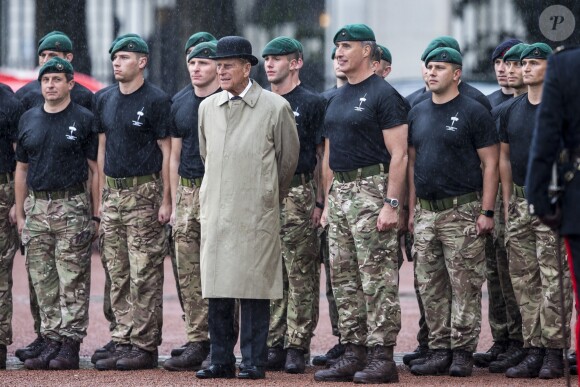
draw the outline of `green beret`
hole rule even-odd
[[[49,73],[62,73],[69,74],[73,75],[74,73],[72,65],[69,61],[59,57],[53,57],[43,65],[39,71],[38,80],[40,81],[43,75]]]
[[[139,37],[127,37],[120,40],[116,43],[111,51],[111,60],[113,60],[114,54],[119,51],[124,51],[141,53],[148,54],[149,52],[148,45],[144,40]]]
[[[539,59],[547,59],[548,57],[553,51],[547,44],[543,43],[534,43],[529,45],[523,50],[521,54],[520,59],[521,60],[528,58]]]
[[[300,41],[296,40],[298,39],[291,38],[294,42],[298,48],[298,50],[302,55],[304,51],[303,46]]]
[[[333,48],[331,54],[331,59],[333,60],[335,59],[336,49],[338,48],[334,47]]]
[[[521,55],[523,52],[528,46],[528,45],[524,43],[520,43],[513,46],[504,54],[503,58],[504,62],[507,61],[515,61],[519,62],[520,60]]]
[[[428,54],[436,48],[445,47],[451,48],[455,50],[460,53],[461,52],[459,44],[455,38],[448,36],[441,36],[432,40],[424,51],[421,56],[421,61],[426,61]]]
[[[45,39],[51,36],[56,35],[61,35],[68,36],[63,32],[55,30],[48,33],[41,38],[39,40],[37,46],[40,46]]]
[[[70,39],[65,35],[61,33],[56,33],[52,34],[49,34],[40,40],[37,52],[39,56],[43,51],[48,50],[56,51],[65,53],[72,52],[72,43]]]
[[[376,41],[374,33],[371,28],[364,24],[351,24],[343,27],[335,34],[333,41],[335,43],[343,41]]]
[[[217,43],[212,41],[213,42],[204,42],[197,44],[187,57],[188,62],[193,58],[205,58],[209,59],[211,57],[216,55]]]
[[[392,57],[390,52],[386,47],[382,45],[378,45],[378,46],[381,50],[381,60],[384,60],[390,63],[392,63]]]
[[[265,57],[269,55],[285,55],[297,52],[299,52],[299,48],[296,44],[294,40],[290,38],[282,36],[283,37],[278,37],[270,41],[264,48],[262,53],[262,57]]]
[[[200,43],[205,42],[217,42],[217,39],[211,34],[207,32],[197,32],[189,37],[185,45],[185,51],[187,54],[187,50],[192,47],[195,46]]]
[[[133,33],[128,33],[119,36],[115,39],[113,41],[111,44],[108,52],[109,52],[110,55],[116,43],[122,39],[132,37],[137,38],[141,38],[140,35]]]
[[[452,48],[448,47],[440,47],[433,50],[429,53],[425,59],[425,65],[427,66],[429,62],[433,61],[436,62],[442,62],[451,63],[455,64],[462,65],[462,57],[460,53],[456,50]]]

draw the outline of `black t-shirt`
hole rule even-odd
[[[295,174],[310,173],[314,171],[316,164],[316,145],[322,143],[322,134],[326,104],[326,100],[322,96],[311,91],[300,85],[288,93],[282,96],[289,102],[294,113],[300,142],[300,149],[298,163]]]
[[[182,94],[179,98],[174,100],[171,109],[171,115],[173,120],[173,124],[170,130],[171,137],[182,138],[182,144],[178,174],[182,177],[192,179],[203,177],[205,171],[203,163],[200,156],[199,147],[198,124],[198,112],[199,104],[207,97],[200,97],[196,96],[193,88]],[[212,95],[222,90],[219,87]]]
[[[489,102],[492,107],[493,108],[510,99],[513,98],[513,94],[504,94],[502,90],[500,89],[492,93],[487,96]]]
[[[4,89],[3,90],[11,93],[14,94],[14,93],[11,87],[6,84],[2,83],[0,83],[0,89]]]
[[[63,111],[56,113],[46,113],[43,107],[34,107],[23,114],[19,123],[19,129],[16,153],[16,161],[28,163],[27,184],[31,190],[45,191],[62,190],[86,182],[88,177],[88,166],[87,159],[97,160],[98,140],[96,134],[92,131],[93,121],[93,114],[88,110],[72,102]]]
[[[175,94],[172,98],[172,102],[174,102],[180,98],[184,95],[194,90],[193,85],[190,83],[184,87]]]
[[[336,96],[331,100],[327,108],[324,126],[324,136],[330,140],[330,151],[329,158],[330,168],[336,172],[342,172],[373,165],[390,162],[390,156],[385,146],[383,135],[383,130],[406,124],[408,111],[406,101],[390,84],[375,74],[361,82],[353,85],[348,83],[338,89]]]
[[[23,112],[22,106],[20,102],[15,96],[13,92],[4,88],[0,88],[0,174],[12,173],[15,169],[15,163],[13,143],[17,141],[18,126],[19,120]]]
[[[414,167],[414,182],[416,190],[416,196],[423,199],[432,200],[461,195],[482,190],[483,182],[481,163],[477,150],[498,143],[497,133],[490,113],[480,104],[471,98],[461,94],[452,100],[443,104],[434,104],[431,99],[422,102],[412,108],[409,114],[409,144],[416,149],[416,157]]]
[[[34,80],[25,85],[16,92],[16,96],[21,102],[25,110],[29,110],[33,107],[42,106],[45,101],[42,94],[40,81]],[[71,92],[71,100],[77,104],[84,107],[89,110],[92,110],[93,93],[84,86],[78,83],[75,83]]]
[[[418,98],[421,97],[429,91],[426,87],[423,87],[415,91],[406,97],[406,99],[411,106],[412,107],[414,107]]]
[[[162,166],[163,156],[157,140],[168,137],[172,125],[170,97],[163,91],[146,80],[143,85],[133,93],[125,95],[120,92],[118,85],[103,93],[96,101],[94,126],[96,133],[106,133],[105,162],[104,171],[107,176],[119,178],[126,177],[147,175],[160,172]]]
[[[533,129],[535,124],[535,118],[538,105],[532,105],[527,98],[527,93],[514,98],[514,102],[506,109],[502,113],[499,117],[499,137],[501,142],[510,144],[510,159],[513,183],[524,187],[527,170],[528,158],[530,152]]]
[[[333,86],[333,87],[321,93],[322,97],[326,99],[327,103],[329,103],[331,99],[335,96],[338,91],[339,87],[338,89],[337,86]]]
[[[487,97],[477,89],[467,83],[462,81],[458,86],[459,93],[466,96],[474,99],[483,105],[488,111],[492,111],[492,107]],[[432,93],[429,91],[424,93],[417,96],[412,104],[413,107],[419,103],[426,99],[431,99]]]

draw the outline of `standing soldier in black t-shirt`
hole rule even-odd
[[[288,196],[283,199],[280,212],[284,286],[282,299],[270,301],[270,321],[268,343],[269,348],[268,369],[284,369],[289,373],[304,373],[305,367],[304,355],[309,352],[310,342],[315,323],[314,307],[318,288],[319,262],[319,246],[317,232],[323,205],[322,196],[318,199],[316,188],[320,186],[315,177],[317,162],[317,146],[321,140],[321,129],[323,122],[326,103],[324,98],[294,83],[294,75],[298,70],[299,48],[291,38],[278,37],[268,43],[261,52],[265,62],[264,67],[273,92],[285,98],[289,103],[294,113],[300,141],[300,150],[297,169],[291,182]]]
[[[101,215],[102,251],[111,279],[111,301],[117,324],[112,336],[117,348],[108,358],[96,361],[95,367],[100,370],[128,370],[153,368],[157,366],[157,348],[161,341],[162,309],[163,262],[166,250],[166,233],[163,225],[169,221],[171,213],[171,202],[169,176],[170,139],[167,134],[172,124],[170,112],[171,102],[168,95],[145,80],[143,74],[148,62],[148,46],[141,38],[129,37],[116,42],[111,54],[114,74],[120,84],[101,95],[95,108],[95,129],[99,134],[99,175],[102,192]]]
[[[199,44],[190,52],[188,66],[193,88],[174,101],[171,108],[173,126],[170,133],[171,137],[170,182],[173,208],[171,219],[180,292],[183,302],[188,343],[182,353],[165,361],[164,368],[171,371],[198,370],[209,353],[210,345],[208,334],[208,301],[202,297],[201,285],[200,258],[199,190],[204,174],[204,166],[199,153],[198,126],[198,106],[208,96],[220,91],[215,61],[208,58],[215,55],[216,45],[213,41]]]
[[[86,183],[90,175],[89,188],[93,198],[98,192],[97,163],[97,137],[92,131],[93,113],[71,101],[70,92],[74,85],[72,64],[61,58],[53,58],[45,63],[38,74],[45,102],[44,106],[32,108],[25,113],[20,120],[16,156],[17,164],[15,178],[15,211],[22,242],[26,249],[26,259],[41,313],[41,334],[43,338],[42,350],[36,357],[25,359],[24,366],[29,369],[78,369],[80,344],[86,335],[89,319],[88,312],[90,289],[91,244],[96,231],[98,205],[96,201],[91,202]]]
[[[7,346],[12,343],[12,275],[13,259],[17,250],[18,242],[13,211],[14,203],[14,178],[13,174],[15,169],[14,148],[17,139],[18,123],[23,110],[22,106],[12,91],[1,87],[0,92],[0,369],[6,369]]]
[[[384,79],[391,73],[392,56],[389,50],[384,46],[376,44],[380,50],[377,50],[375,60],[373,61],[373,65],[374,73],[378,76]]]
[[[72,43],[68,36],[59,31],[52,31],[39,40],[38,45],[38,60],[39,66],[43,66],[47,61],[54,57],[59,57],[71,62],[73,59],[73,50]],[[34,323],[34,329],[37,335],[36,339],[25,347],[16,350],[15,355],[22,361],[35,357],[40,353],[42,342],[40,332],[40,313],[38,308],[37,299],[29,275],[29,292],[31,313]],[[33,80],[21,88],[15,93],[16,97],[20,100],[25,110],[29,110],[33,107],[42,106],[45,101],[41,91],[41,85],[37,80]],[[90,110],[92,109],[92,103],[93,93],[85,87],[75,82],[73,88],[70,94],[72,101]]]
[[[551,48],[543,43],[535,43],[528,46],[521,54],[522,67],[524,83],[528,86],[528,93],[517,98],[500,117],[500,137],[501,143],[500,172],[503,194],[504,210],[506,214],[506,246],[509,258],[509,272],[522,317],[523,347],[517,355],[495,363],[501,363],[506,370],[506,376],[514,378],[530,378],[539,377],[543,379],[557,378],[563,376],[563,341],[561,325],[562,313],[566,316],[567,338],[569,347],[570,333],[569,324],[572,312],[570,274],[564,252],[558,255],[557,235],[537,217],[529,214],[526,196],[525,181],[533,129],[538,105],[541,103],[544,76],[547,65],[547,58],[552,52]],[[560,289],[559,280],[559,266],[563,267],[564,289]],[[564,292],[565,302],[565,310],[561,311],[560,292]],[[559,256],[562,262],[557,261]]]
[[[414,245],[416,253],[416,276],[429,330],[429,355],[425,358],[411,361],[411,372],[416,375],[438,375],[448,373],[452,376],[470,376],[473,364],[472,355],[478,344],[481,320],[481,287],[485,279],[485,235],[494,229],[493,211],[498,183],[498,156],[497,135],[490,113],[477,101],[461,94],[458,89],[462,62],[461,54],[452,48],[444,47],[430,51],[425,60],[429,73],[428,83],[433,98],[417,104],[409,113],[409,205],[415,212],[409,216],[409,229],[414,231]]]
[[[521,317],[509,275],[509,269],[504,238],[504,222],[501,192],[498,192],[495,208],[495,226],[494,233],[487,236],[486,245],[486,274],[489,303],[488,309],[489,323],[494,344],[484,353],[475,353],[473,357],[475,365],[479,367],[488,367],[491,362],[496,360],[499,355],[511,348],[510,343],[522,343],[521,326]],[[494,108],[504,102],[513,98],[513,90],[509,87],[507,79],[507,66],[503,58],[509,49],[522,41],[515,39],[509,39],[498,45],[492,54],[491,60],[493,64],[497,81],[501,88],[495,92],[487,96],[490,103]]]
[[[58,31],[52,31],[39,40],[37,53],[39,66],[43,65],[49,60],[54,57],[59,57],[65,59],[71,63],[73,59],[73,46],[72,42],[68,36],[62,32]],[[36,106],[40,106],[44,104],[44,100],[39,82],[34,80],[17,90],[16,95],[20,100],[26,110]],[[70,94],[72,101],[90,110],[92,109],[92,105],[93,93],[83,85],[76,82]]]
[[[377,48],[373,31],[364,24],[353,24],[341,28],[334,37],[338,65],[348,79],[348,83],[340,88],[328,106],[325,120],[324,187],[328,190],[326,210],[329,226],[329,242],[331,259],[332,285],[339,313],[339,327],[342,341],[346,346],[345,354],[328,369],[316,372],[315,381],[391,382],[398,381],[398,375],[392,352],[400,329],[400,308],[398,294],[397,228],[400,221],[399,202],[404,197],[407,144],[407,109],[404,99],[384,80],[373,73],[372,60]]]

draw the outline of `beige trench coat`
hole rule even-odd
[[[200,189],[201,259],[202,292],[204,298],[233,298],[276,299],[282,297],[282,263],[280,245],[279,203],[286,194],[297,165],[299,150],[299,141],[294,116],[290,106],[284,98],[263,89],[254,81],[243,100],[229,101],[226,91],[208,97],[199,106],[199,133],[200,153],[205,165],[205,175]]]

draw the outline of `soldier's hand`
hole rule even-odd
[[[325,206],[324,210],[322,212],[320,220],[320,225],[324,228],[328,226],[328,206]]]
[[[15,205],[12,205],[12,206],[9,212],[9,220],[10,224],[15,225],[17,224],[16,213],[15,209]]]
[[[479,215],[479,216],[476,222],[476,234],[479,235],[484,235],[491,232],[493,230],[494,226],[494,219],[486,216],[484,215]]]
[[[172,210],[169,222],[170,225],[173,226],[175,225],[175,210]]]
[[[18,233],[20,236],[22,233],[22,231],[25,224],[25,217],[23,216],[18,216],[17,214],[16,219],[16,221]]]
[[[315,207],[312,212],[311,219],[311,227],[315,229],[319,227],[321,222],[321,218],[323,210],[317,207]]]
[[[398,225],[399,219],[399,215],[396,209],[387,204],[385,204],[381,210],[378,217],[377,222],[377,231],[384,231],[389,230],[394,228]]]
[[[562,216],[561,210],[559,206],[556,206],[555,211],[553,214],[549,214],[545,215],[539,217],[540,221],[550,228],[552,230],[557,232],[560,228],[561,224]]]
[[[171,216],[171,212],[172,208],[171,209],[171,204],[161,204],[158,214],[158,220],[161,224],[165,224],[169,222]]]

